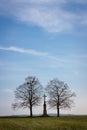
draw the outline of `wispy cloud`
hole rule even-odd
[[[20,18],[20,20],[25,22],[34,24],[43,28],[49,32],[59,32],[71,29],[73,29],[73,25],[72,22],[76,17],[75,15],[71,14],[68,13],[68,12],[61,10],[57,7],[54,8],[56,9],[52,8],[45,7],[33,6],[35,7],[27,8],[24,10],[22,10],[22,14],[20,10],[18,15],[17,16],[19,20]]]
[[[0,47],[0,50],[10,51],[22,53],[28,54],[36,56],[47,56],[48,54],[48,53],[36,51],[37,50],[27,49],[29,50],[25,49],[16,47]]]
[[[84,12],[80,10],[80,14],[79,12],[77,13],[73,11],[69,11],[65,8],[63,7],[67,7],[67,5],[72,3],[87,4],[87,0],[60,0],[62,1],[58,0],[14,0],[16,1],[12,0],[9,1],[5,0],[1,0],[0,3],[0,11],[2,15],[9,15],[16,18],[17,19],[28,24],[33,24],[42,28],[48,31],[49,32],[61,32],[71,30],[76,28],[78,23],[79,26],[87,26],[87,12],[84,13]],[[84,19],[83,17],[84,15]]]
[[[80,54],[68,55],[70,56],[66,55],[53,55],[47,52],[40,52],[36,50],[32,49],[26,49],[13,46],[15,47],[4,47],[0,46],[0,50],[6,51],[10,51],[20,53],[26,54],[39,57],[46,59],[44,60],[49,60],[49,61],[54,63],[55,64],[57,65],[55,66],[56,65],[52,65],[53,67],[69,65],[72,65],[73,63],[77,65],[83,65],[86,63],[80,61],[85,61],[87,58],[87,54]]]
[[[30,49],[26,49],[17,47],[10,46],[12,47],[4,47],[0,46],[0,50],[9,51],[20,53],[27,54],[34,56],[41,57],[52,60],[62,62],[62,63],[66,61],[65,59],[57,56],[52,55],[46,52],[40,52],[36,50],[32,49],[34,50]]]

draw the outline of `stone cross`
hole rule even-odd
[[[43,98],[44,96],[44,102],[46,102],[46,97],[48,97],[44,94]]]
[[[49,115],[47,115],[46,104],[46,95],[44,93],[44,97],[43,95],[44,99],[43,110],[43,116],[45,116],[45,117]]]

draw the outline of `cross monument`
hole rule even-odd
[[[46,104],[46,95],[44,93],[44,97],[43,95],[44,99],[43,110],[43,116],[45,116],[45,117],[49,115],[47,115]]]

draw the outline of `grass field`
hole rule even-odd
[[[12,117],[6,118],[7,117],[3,118],[0,118],[0,130],[87,130],[87,116],[66,116],[64,117],[59,117],[61,118],[53,117],[43,117],[27,118],[22,117],[18,118],[10,118]]]

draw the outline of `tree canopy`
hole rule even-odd
[[[61,81],[57,79],[52,79],[54,80],[51,80],[48,84],[46,88],[46,91],[48,94],[49,99],[48,102],[51,107],[56,107],[57,109],[57,116],[59,116],[59,110],[63,108],[71,108],[73,103],[73,99],[72,99],[75,95],[75,93],[70,90],[68,85],[62,81]]]
[[[25,108],[29,108],[30,110],[30,115],[32,118],[32,107],[36,105],[39,105],[41,101],[41,99],[42,95],[41,97],[42,91],[42,86],[39,81],[38,78],[34,77],[27,77],[25,80],[25,82],[23,84],[16,88],[15,94],[15,98],[16,100],[14,104],[12,104],[12,105],[14,109],[17,108],[22,108],[20,107]]]
[[[32,108],[35,106],[40,104],[41,102],[43,92],[43,88],[38,79],[38,78],[30,76],[26,78],[24,83],[16,88],[15,93],[15,103],[12,104],[12,106],[14,109],[19,108],[29,108],[30,110],[30,116],[32,117],[33,115]],[[67,108],[71,108],[73,103],[73,97],[76,96],[75,93],[70,90],[68,85],[62,81],[61,81],[56,78],[50,81],[49,82],[46,87],[46,92],[48,96],[48,102],[51,108],[54,107],[56,107],[57,111],[57,115],[59,118],[60,113],[60,109]]]

